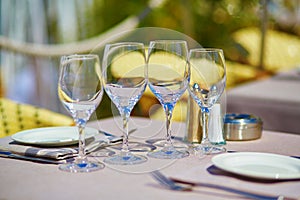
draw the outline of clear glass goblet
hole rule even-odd
[[[85,151],[85,136],[84,131],[86,124],[90,117],[102,100],[103,92],[101,77],[101,72],[99,59],[97,55],[88,54],[84,55],[78,55],[62,56],[60,63],[60,68],[58,86],[58,96],[64,107],[66,108],[73,118],[79,130],[79,149],[78,156],[74,162],[60,165],[59,169],[70,172],[90,172],[104,168],[104,164],[97,162],[91,162],[86,158]]]
[[[176,103],[188,87],[189,75],[189,66],[187,60],[188,49],[186,41],[180,40],[158,40],[154,41],[151,41],[149,46],[147,63],[148,83],[150,89],[159,101],[165,111],[166,119],[166,128],[167,132],[166,136],[166,140],[162,149],[161,150],[153,151],[148,153],[149,157],[165,159],[176,159],[185,157],[189,155],[188,151],[185,149],[180,150],[175,148],[172,142],[171,136],[172,137],[170,125],[172,117],[172,113]]]
[[[190,79],[189,86],[188,90],[193,99],[197,102],[201,110],[202,127],[203,127],[201,144],[195,149],[200,151],[200,153],[205,154],[224,152],[225,148],[214,145],[210,142],[208,136],[209,132],[208,127],[208,123],[211,109],[220,97],[224,91],[226,84],[226,73],[225,60],[222,49],[204,48],[198,49],[192,49],[189,51],[190,75]]]
[[[103,161],[109,164],[126,165],[138,164],[147,161],[146,156],[136,155],[129,151],[128,130],[128,123],[130,116],[132,110],[144,92],[147,85],[146,72],[146,61],[144,44],[135,42],[122,42],[120,43],[109,44],[105,45],[102,68],[104,88],[108,96],[116,106],[122,118],[123,126],[123,141],[122,148],[120,153],[107,158]]]

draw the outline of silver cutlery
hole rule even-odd
[[[88,154],[99,149],[99,148],[103,148],[115,145],[121,143],[123,140],[123,136],[117,136],[102,130],[98,130],[99,133],[104,135],[108,138],[107,139],[106,141],[102,140],[97,141],[97,140],[92,142],[86,146],[85,152]],[[138,129],[133,129],[129,131],[128,134],[131,134],[137,130]]]
[[[132,142],[129,146],[130,151],[133,152],[147,152],[155,150],[157,147],[154,145],[146,142],[146,144],[144,143],[136,142]],[[117,145],[117,144],[122,143],[123,139],[123,136],[116,136],[110,133],[106,132],[102,130],[99,130],[99,134],[100,133],[106,136],[108,140],[108,142],[107,146],[114,146],[113,148],[117,150],[121,150],[122,147]],[[135,128],[133,129],[132,129],[127,133],[130,135],[136,131],[137,129]],[[96,150],[98,149],[97,147]],[[100,145],[101,147],[101,144]]]
[[[98,130],[99,133],[103,134],[111,139],[116,138],[123,138],[123,136],[116,136],[112,134],[102,130]],[[128,133],[129,135],[136,131],[138,129],[136,128],[129,130]]]
[[[123,140],[123,138],[121,137],[117,137],[113,138],[108,140],[109,141],[98,140],[94,141],[86,146],[85,150],[85,154],[86,153],[88,154],[97,150],[100,148],[103,148],[118,144],[122,142]]]
[[[205,187],[217,189],[229,192],[236,194],[253,199],[260,200],[296,200],[296,199],[284,197],[282,196],[271,196],[259,194],[253,192],[236,189],[224,186],[217,185],[213,184],[204,183],[196,182],[198,183],[191,182],[175,179],[168,178],[164,175],[158,171],[154,171],[152,172],[151,173],[152,177],[156,180],[162,185],[172,190],[181,191],[192,191],[194,186],[201,187]]]

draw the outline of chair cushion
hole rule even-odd
[[[19,131],[29,129],[42,127],[57,126],[63,126],[74,125],[73,119],[69,117],[62,114],[58,113],[31,105],[27,104],[23,104],[4,98],[0,98],[0,138],[11,135]]]

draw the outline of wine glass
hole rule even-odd
[[[141,97],[144,92],[147,85],[146,72],[146,60],[144,44],[135,42],[120,42],[122,43],[107,44],[105,47],[104,52],[102,69],[103,75],[104,88],[108,96],[117,107],[122,119],[123,127],[123,142],[121,152],[105,159],[104,162],[111,164],[124,165],[129,165],[143,163],[148,159],[145,156],[135,155],[129,150],[128,133],[128,123],[132,109]]]
[[[64,107],[66,108],[73,118],[79,130],[79,149],[78,156],[74,162],[60,165],[59,169],[70,172],[89,172],[101,169],[105,166],[101,163],[91,162],[86,158],[85,151],[85,135],[84,131],[86,124],[90,117],[102,100],[103,92],[101,77],[101,72],[99,59],[97,55],[88,54],[84,55],[78,55],[62,56],[60,63],[60,69],[58,85],[58,96]]]
[[[164,159],[176,159],[185,157],[189,155],[188,151],[185,149],[179,150],[174,147],[171,137],[172,137],[170,125],[172,116],[172,113],[176,103],[188,87],[189,75],[189,66],[187,60],[188,49],[186,41],[180,40],[156,40],[154,41],[150,41],[148,52],[147,66],[148,78],[148,84],[150,89],[159,101],[165,111],[166,119],[166,128],[167,132],[166,136],[166,140],[162,149],[155,151],[149,152],[148,155],[150,157]]]
[[[204,48],[199,49],[191,49],[189,53],[189,59],[191,74],[188,90],[190,94],[200,107],[201,111],[201,116],[203,131],[201,144],[195,149],[200,151],[201,153],[206,154],[222,152],[226,150],[222,147],[216,146],[211,143],[208,138],[208,122],[211,109],[220,97],[224,91],[226,83],[226,77],[225,60],[222,49]]]

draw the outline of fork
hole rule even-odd
[[[172,190],[181,191],[192,191],[194,186],[205,187],[217,189],[229,192],[236,194],[253,199],[260,200],[294,200],[296,199],[279,196],[270,196],[258,194],[251,192],[235,189],[229,187],[221,186],[213,184],[201,183],[196,183],[184,181],[176,179],[172,179],[168,178],[164,175],[158,171],[155,171],[151,172],[152,177],[158,181],[159,183],[168,188]]]

